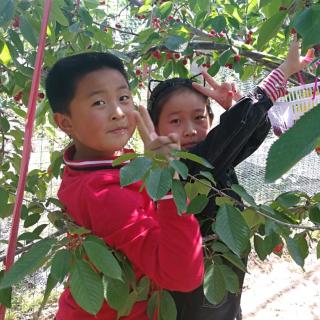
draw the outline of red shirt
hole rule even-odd
[[[97,236],[103,238],[108,245],[125,254],[131,262],[138,278],[145,274],[161,288],[177,291],[187,292],[196,288],[202,283],[204,269],[203,264],[202,241],[198,223],[194,216],[185,214],[179,216],[172,196],[168,195],[155,204],[145,191],[139,192],[141,182],[124,187],[120,187],[119,169],[111,168],[112,160],[84,161],[71,161],[74,148],[69,148],[65,154],[66,165],[58,195],[60,200],[76,223],[89,229]],[[79,307],[72,297],[68,287],[60,297],[58,312],[56,316],[56,320],[78,320],[95,319],[112,320],[116,319],[116,313],[105,301],[102,308],[96,316],[92,316]],[[147,320],[146,310],[148,301],[143,301],[135,304],[130,315],[120,319],[141,320]]]

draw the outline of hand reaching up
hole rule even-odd
[[[292,41],[290,45],[286,60],[281,64],[279,68],[284,72],[286,79],[287,79],[294,74],[304,69],[314,58],[314,49],[309,49],[305,57],[300,56],[300,44],[298,40],[297,39],[297,34],[294,34],[293,37]]]
[[[243,96],[238,92],[234,83],[230,83],[226,82],[219,84],[210,76],[207,72],[203,71],[202,74],[204,78],[208,83],[210,85],[211,89],[205,87],[199,84],[195,83],[192,84],[195,89],[201,93],[213,99],[225,109],[229,109],[233,104],[233,100],[237,101]]]

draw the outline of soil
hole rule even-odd
[[[262,262],[259,258],[254,255],[250,256],[248,268],[250,274],[246,275],[242,300],[243,320],[301,320],[320,320],[320,258],[318,261],[314,252],[307,257],[305,263],[304,270],[294,263],[289,256],[285,255],[279,257],[273,254],[266,260]]]

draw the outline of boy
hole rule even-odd
[[[181,147],[207,159],[214,167],[213,173],[219,189],[238,200],[242,200],[230,188],[232,184],[238,183],[234,167],[254,152],[264,140],[270,129],[270,123],[267,116],[267,112],[272,106],[276,99],[286,94],[285,83],[290,76],[306,66],[307,62],[299,57],[299,45],[295,36],[290,48],[286,61],[277,69],[272,72],[256,89],[253,94],[239,100],[237,104],[231,107],[235,92],[230,84],[219,85],[204,71],[203,76],[212,88],[211,90],[203,87],[187,79],[178,78],[170,79],[160,83],[153,91],[150,97],[148,108],[158,134],[165,135],[176,132],[180,139]],[[174,292],[174,296],[178,311],[178,320],[228,320],[241,319],[240,299],[244,275],[238,268],[233,269],[239,275],[240,287],[240,294],[229,293],[219,305],[211,305],[205,298],[201,287],[189,293]],[[206,236],[212,233],[211,225],[217,211],[217,207],[215,203],[215,194],[211,192],[211,197],[208,205],[201,215],[196,215],[201,225],[202,236]],[[207,97],[213,98],[225,108],[232,107],[221,116],[219,125],[210,131],[213,115]],[[186,161],[190,174],[196,176],[201,170],[208,171],[194,162]],[[313,56],[313,51],[308,54]]]
[[[107,244],[125,254],[133,266],[138,280],[146,274],[157,287],[188,292],[199,286],[203,277],[203,261],[201,237],[197,220],[191,215],[178,216],[172,196],[168,195],[159,201],[157,207],[145,192],[139,192],[141,181],[122,188],[119,183],[119,169],[111,166],[112,160],[121,154],[131,151],[124,148],[138,124],[146,149],[168,153],[173,148],[178,148],[178,141],[174,135],[160,137],[148,131],[141,118],[135,112],[126,73],[121,60],[111,54],[93,52],[76,55],[62,59],[55,64],[49,73],[46,82],[46,91],[56,124],[73,139],[73,145],[66,150],[64,157],[66,165],[58,195],[66,210],[77,224],[91,230],[93,234],[104,239]],[[77,320],[94,319],[113,320],[117,318],[116,312],[105,302],[96,316],[90,315],[76,304],[71,294],[70,289],[66,288],[59,300],[59,308],[56,316],[56,320]],[[141,301],[134,305],[130,314],[126,319],[144,320],[148,319],[146,313],[147,301]]]

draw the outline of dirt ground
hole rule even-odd
[[[256,256],[251,256],[249,262],[248,269],[250,273],[246,275],[242,300],[243,320],[320,320],[320,258],[318,261],[314,252],[306,259],[304,271],[292,261],[290,257],[284,256],[280,258],[272,254],[269,259],[263,262],[259,260]]]

